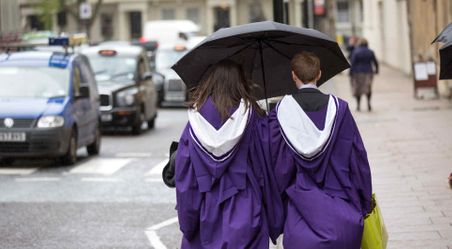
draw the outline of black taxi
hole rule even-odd
[[[106,44],[82,49],[82,54],[86,55],[89,59],[93,68],[98,85],[101,103],[101,119],[103,128],[112,127],[131,127],[133,133],[137,134],[141,132],[142,123],[147,122],[149,128],[153,128],[157,114],[157,92],[153,82],[146,51],[142,47],[124,44]]]

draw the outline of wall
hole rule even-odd
[[[409,1],[408,5],[411,34],[412,47],[411,51],[413,58],[417,58],[419,54],[424,56],[422,57],[432,57],[439,63],[439,56],[438,49],[442,46],[439,44],[430,44],[433,40],[442,30],[448,23],[452,22],[452,1],[448,0],[425,0],[421,1]],[[449,96],[450,92],[448,87],[452,87],[451,81],[439,81],[438,87],[441,95]]]
[[[411,74],[411,66],[410,45],[408,20],[406,0],[365,0],[363,4],[364,19],[363,32],[364,37],[368,39],[370,48],[374,50],[378,59],[392,67],[396,68],[407,74]]]
[[[6,32],[19,31],[21,26],[19,11],[19,6],[17,1],[5,0],[0,0],[0,31],[2,32]]]

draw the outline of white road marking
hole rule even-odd
[[[146,176],[150,175],[161,175],[163,170],[163,169],[168,162],[168,159],[166,159],[162,161],[156,165],[149,171],[144,175],[148,175]]]
[[[114,158],[115,159],[109,158],[97,158],[89,160],[89,161],[71,169],[68,174],[92,174],[111,175],[123,167],[130,163],[134,159],[128,158],[120,158],[122,159]]]
[[[178,222],[178,217],[174,217],[170,219],[169,219],[157,224],[152,226],[147,229],[149,230],[158,230],[162,228],[173,224]]]
[[[86,178],[82,178],[81,181],[86,182],[121,182],[124,180],[117,178],[105,178],[97,177],[99,178],[95,177],[84,177]]]
[[[151,245],[154,249],[167,249],[167,247],[163,244],[158,235],[156,231],[162,228],[173,224],[178,222],[178,218],[176,217],[172,217],[174,218],[169,219],[157,224],[150,227],[146,229],[145,233],[149,240]]]
[[[62,179],[58,177],[24,177],[22,178],[15,178],[15,181],[18,182],[50,182],[59,181]]]
[[[33,173],[38,169],[36,168],[0,168],[0,175],[28,175]]]
[[[167,249],[167,248],[162,242],[156,232],[157,231],[149,230],[147,231],[145,231],[146,236],[147,236],[149,241],[150,241],[151,246],[155,249]]]
[[[125,152],[123,153],[119,153],[115,154],[115,157],[119,157],[134,158],[144,158],[151,157],[152,155],[152,153],[133,152]]]

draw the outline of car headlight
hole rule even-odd
[[[135,102],[135,96],[138,92],[138,89],[136,88],[130,88],[132,89],[128,89],[118,92],[116,96],[118,106],[130,106],[134,104]]]
[[[64,118],[60,116],[44,116],[39,119],[37,125],[38,128],[49,128],[60,127],[64,125]]]

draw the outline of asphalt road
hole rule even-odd
[[[84,149],[79,150],[79,163],[70,167],[59,165],[50,160],[19,160],[10,165],[0,165],[0,248],[10,249],[37,248],[62,249],[99,248],[140,248],[173,249],[179,247],[180,235],[177,224],[175,208],[175,192],[163,184],[160,177],[161,169],[168,157],[168,149],[171,141],[178,139],[186,121],[186,112],[182,109],[161,109],[154,129],[137,136],[131,135],[126,131],[109,132],[103,136],[101,154],[95,157],[88,157]]]

